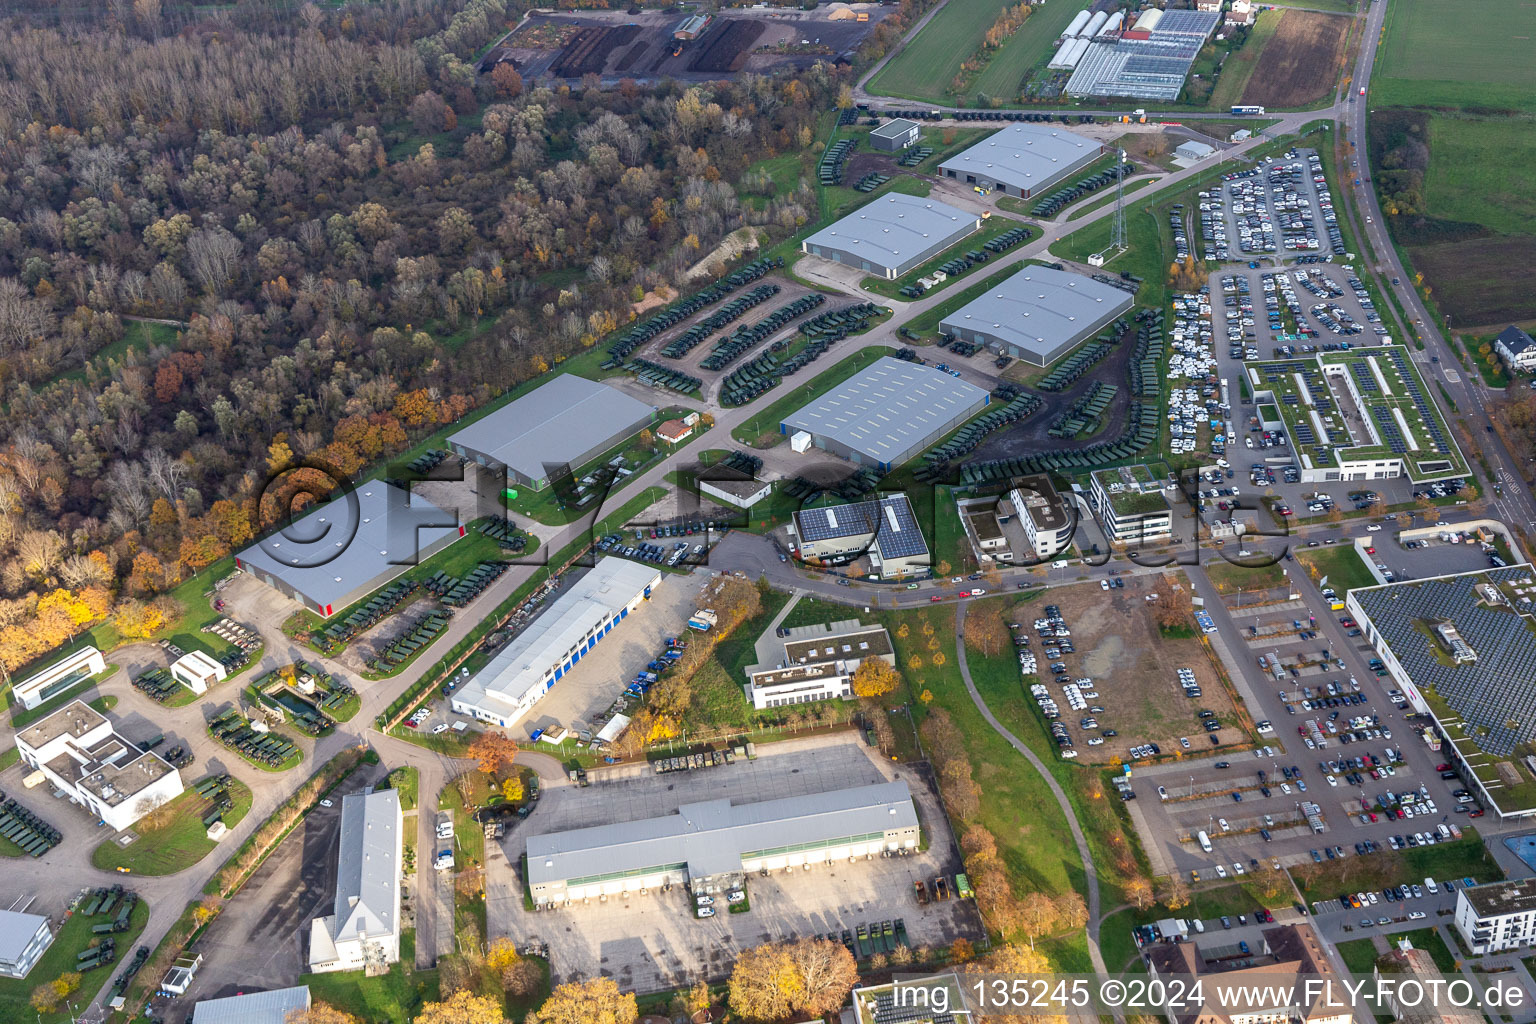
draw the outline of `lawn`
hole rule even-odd
[[[1425,184],[1427,209],[1438,219],[1480,225],[1501,234],[1536,234],[1536,128],[1509,118],[1437,115],[1429,119],[1430,162]]]
[[[1346,967],[1351,973],[1369,976],[1373,971],[1375,962],[1380,955],[1376,950],[1373,940],[1369,938],[1344,941],[1337,944],[1337,949]]]
[[[552,486],[539,490],[519,486],[517,498],[503,501],[510,511],[547,525],[564,525],[590,513],[591,506],[581,507],[565,506],[558,492],[565,489]],[[640,444],[637,436],[629,437],[589,460],[582,466],[573,468],[572,479],[578,481],[594,470],[607,466],[614,457],[624,457],[623,467],[635,474],[659,460],[666,459],[673,447],[654,439],[649,449]],[[654,432],[654,427],[674,414],[679,418],[689,410],[673,407],[664,410],[649,427]],[[622,478],[614,481],[615,486],[622,486]],[[696,426],[694,438],[701,432]]]
[[[1250,567],[1231,563],[1217,554],[1203,562],[1204,572],[1220,593],[1225,594],[1278,587],[1287,579],[1283,568],[1279,562],[1259,567]]]
[[[1456,957],[1435,927],[1425,927],[1394,934],[1393,941],[1407,939],[1415,948],[1429,951],[1437,967],[1442,973],[1451,974],[1456,971]]]
[[[1127,204],[1125,210],[1127,251],[1109,260],[1103,271],[1107,273],[1129,272],[1144,279],[1137,296],[1138,303],[1159,308],[1166,302],[1167,253],[1172,253],[1172,239],[1163,237],[1169,226],[1165,207],[1174,200],[1173,195],[1159,193],[1147,200]],[[1113,218],[1105,217],[1072,233],[1051,246],[1050,252],[1058,257],[1086,264],[1088,257],[1106,249],[1110,242]]]
[[[92,852],[92,864],[101,870],[125,870],[133,874],[157,876],[173,874],[191,867],[220,846],[208,837],[201,818],[215,806],[190,787],[169,803],[164,826],[152,829],[142,821],[131,829],[139,838],[125,848],[110,840],[104,841]],[[228,786],[232,807],[223,817],[224,824],[232,829],[246,816],[252,805],[252,790],[237,780],[231,779]]]
[[[796,382],[783,396],[736,427],[731,434],[738,441],[761,448],[770,447],[783,439],[778,430],[782,420],[821,394],[842,383],[880,358],[894,353],[894,349],[884,346],[875,346],[861,350],[848,357],[801,385]]]
[[[863,288],[891,298],[906,300],[900,293],[902,288],[915,284],[921,278],[938,271],[943,264],[973,249],[985,253],[984,245],[1001,234],[1022,226],[1019,222],[1003,217],[994,217],[984,222],[982,228],[953,246],[895,280],[872,277],[866,278],[860,283]],[[964,278],[986,264],[975,264],[960,274],[949,276],[926,293],[931,294]],[[1020,245],[1037,236],[1037,232],[1032,229]]]
[[[1290,872],[1298,887],[1309,901],[1334,898],[1343,892],[1378,890],[1389,884],[1421,883],[1425,877],[1458,880],[1469,876],[1480,882],[1500,880],[1504,874],[1485,847],[1476,829],[1465,825],[1462,840],[1399,851],[1383,850],[1365,857],[1350,855],[1342,859],[1292,868]]]
[[[418,805],[418,789],[419,775],[416,767],[407,765],[392,770],[387,777],[387,786],[397,792],[403,811],[414,811]]]
[[[1373,586],[1377,583],[1352,543],[1341,543],[1333,547],[1305,548],[1295,552],[1295,557],[1321,587],[1326,576],[1327,584],[1342,596],[1355,587]]]
[[[1054,53],[1057,39],[1078,12],[1086,7],[1084,0],[1069,2],[1058,1],[1054,4],[1037,5],[1019,30],[995,52],[984,70],[976,77],[971,86],[972,94],[984,95],[1011,105],[1018,98],[1022,78],[1030,70]]]
[[[391,965],[387,974],[367,978],[362,971],[321,973],[300,976],[299,983],[308,985],[314,1002],[323,1002],[374,1024],[410,1024],[425,1002],[438,1000],[438,970],[414,971],[407,966],[414,961],[414,948],[407,954],[406,943],[402,942],[402,961]]]
[[[0,978],[0,1019],[13,1022],[38,1021],[42,1024],[65,1024],[71,1020],[70,1008],[64,1004],[54,1013],[40,1014],[29,1005],[29,998],[33,989],[74,969],[77,954],[89,947],[97,938],[92,932],[92,926],[108,921],[106,917],[74,915],[60,925],[54,942],[24,979]],[[136,941],[148,920],[150,908],[141,898],[131,915],[129,929],[112,937],[116,940],[117,963],[82,974],[81,986],[67,998],[69,1002],[82,1009],[93,1001],[97,992],[106,984],[117,967],[132,956]]]

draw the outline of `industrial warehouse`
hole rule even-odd
[[[449,436],[447,446],[458,455],[488,469],[505,472],[509,481],[541,489],[548,486],[550,474],[567,465],[573,470],[634,434],[652,422],[656,409],[614,388],[567,372]]]
[[[452,697],[452,711],[505,727],[515,724],[569,670],[610,631],[642,603],[661,580],[659,569],[620,558],[604,557],[502,649]]]
[[[1014,123],[939,164],[939,175],[983,188],[995,188],[998,192],[1028,198],[1092,163],[1108,150],[1102,144],[1063,129],[1028,123]]]
[[[867,565],[861,567],[872,577],[890,579],[928,572],[930,564],[930,555],[907,495],[900,493],[873,500],[835,506],[800,509],[793,513],[791,525],[799,557],[806,561],[831,565],[844,565],[867,558]]]
[[[859,464],[867,464],[886,471],[909,460],[986,406],[991,398],[986,391],[936,369],[887,356],[787,417],[780,425],[780,432],[789,435],[797,452],[812,445]]]
[[[1040,266],[1027,266],[941,321],[941,333],[990,347],[1040,367],[1048,365],[1131,309],[1134,296],[1123,290],[1078,274]]]
[[[1171,102],[1179,98],[1194,60],[1223,17],[1219,11],[1169,10],[1146,12],[1159,17],[1149,23],[1146,14],[1136,22],[1135,29],[1076,41],[1078,48],[1070,64],[1056,65],[1075,69],[1065,88],[1066,94],[1073,97],[1112,96]],[[1142,27],[1150,23],[1150,31]]]
[[[801,243],[803,252],[848,265],[893,280],[965,238],[981,226],[981,218],[938,201],[891,192],[815,233]]]
[[[526,844],[527,878],[534,904],[546,907],[620,894],[641,893],[664,886],[687,885],[695,895],[721,892],[743,886],[746,874],[865,857],[879,853],[916,850],[919,844],[919,822],[906,781],[898,781],[739,805],[725,798],[684,804],[673,814],[528,837]]]
[[[356,602],[465,535],[453,516],[419,495],[373,478],[317,507],[275,533],[237,553],[235,565],[326,618]]]

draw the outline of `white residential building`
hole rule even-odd
[[[400,941],[402,812],[397,791],[392,789],[348,796],[343,799],[335,900],[332,914],[311,921],[309,963],[312,973],[362,969],[371,974],[382,973],[400,957]]]
[[[27,709],[34,709],[49,699],[105,670],[104,658],[99,650],[91,646],[87,646],[14,685],[13,690],[14,697]]]
[[[452,711],[505,727],[515,724],[567,672],[633,610],[638,608],[662,579],[657,568],[620,558],[606,556],[549,606],[452,697]]]
[[[49,920],[46,916],[0,909],[0,976],[21,979],[25,978],[41,956],[51,946],[55,937]]]
[[[756,709],[762,709],[834,699],[853,700],[851,677],[865,658],[878,658],[894,666],[895,654],[889,635],[884,627],[863,625],[855,619],[835,623],[791,628],[780,640],[782,645],[777,665],[749,668],[746,693]]]
[[[1536,879],[1525,879],[1492,883],[1458,889],[1454,921],[1456,927],[1473,953],[1479,956],[1536,944]]]
[[[41,771],[51,783],[116,831],[125,830],[146,814],[184,792],[179,772],[156,754],[145,751],[116,733],[110,721],[81,700],[77,700],[16,734],[16,744],[23,762]]]

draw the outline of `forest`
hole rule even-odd
[[[507,64],[480,75],[475,62],[523,13],[505,0],[394,0],[335,8],[244,2],[214,12],[137,0],[85,21],[12,15],[0,37],[0,388],[0,666],[13,671],[106,618],[127,638],[148,636],[177,613],[165,592],[256,536],[286,510],[286,494],[267,483],[303,460],[350,477],[598,341],[633,317],[632,303],[670,287],[725,234],[746,224],[780,240],[815,218],[807,185],[781,195],[748,171],[753,161],[814,148],[818,113],[830,108],[850,72],[820,65],[795,77],[742,76],[703,87],[527,83]]]

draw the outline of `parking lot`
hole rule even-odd
[[[562,787],[547,791],[534,814],[507,838],[507,859],[517,865],[529,835],[672,813],[683,803],[720,798],[751,802],[899,779],[908,781],[929,843],[926,852],[749,878],[747,888],[750,911],[695,919],[690,896],[681,889],[551,911],[525,912],[519,891],[488,908],[497,934],[496,920],[511,917],[510,934],[549,944],[553,983],[601,974],[614,977],[622,988],[649,992],[725,975],[738,952],[764,942],[855,930],[859,924],[903,918],[912,946],[935,946],[980,934],[973,902],[954,899],[920,906],[914,896],[914,883],[963,870],[931,786],[910,768],[875,761],[854,734],[847,732],[774,744],[755,760],[658,775],[647,766],[628,766],[591,773],[590,788]]]
[[[1225,176],[1220,186],[1200,193],[1200,250],[1207,261],[1224,262],[1237,259],[1257,259],[1328,253],[1339,257],[1345,254],[1330,191],[1324,179],[1321,161],[1314,150],[1299,148],[1276,158],[1267,158],[1260,166]]]

